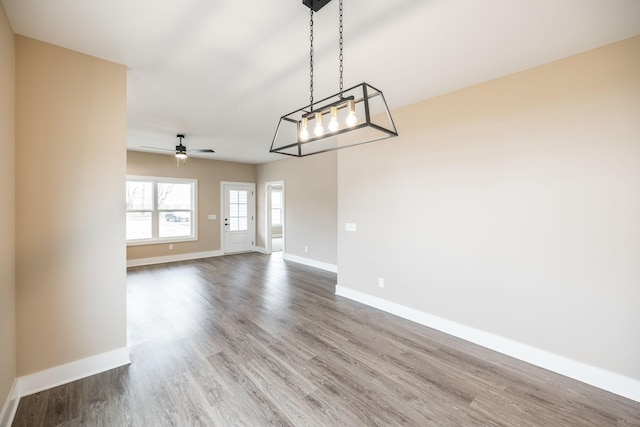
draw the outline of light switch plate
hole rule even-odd
[[[210,214],[209,216],[208,214],[208,218],[209,220],[213,220],[217,219],[217,216],[215,214]]]
[[[355,232],[357,229],[357,224],[355,223],[345,223],[345,230],[347,231],[351,231]]]

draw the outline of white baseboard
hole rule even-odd
[[[580,362],[512,340],[432,315],[358,291],[337,284],[335,294],[381,310],[428,327],[432,328],[526,362],[630,399],[640,403],[640,381],[609,371]]]
[[[100,354],[59,366],[17,378],[17,390],[19,397],[23,397],[32,394],[68,383],[119,367],[130,364],[129,351],[128,347],[124,347],[119,349]]]
[[[0,415],[0,427],[9,427],[13,422],[20,398],[97,374],[119,367],[130,364],[129,350],[126,346],[119,349],[100,354],[17,378]]]
[[[327,271],[334,273],[337,273],[337,265],[326,263],[319,261],[298,256],[285,253],[282,258],[287,261],[291,261],[309,266]]]
[[[221,256],[224,255],[223,252],[218,250],[219,251],[212,251],[191,253],[171,255],[158,257],[146,258],[127,260],[127,267],[132,267],[149,265],[165,263],[198,259]]]
[[[262,247],[255,246],[254,249],[257,252],[264,254],[266,254],[266,248]]]
[[[17,380],[14,380],[12,387],[7,397],[7,399],[0,414],[0,427],[9,427],[12,425],[15,414],[18,406],[19,400],[19,396],[17,392]]]

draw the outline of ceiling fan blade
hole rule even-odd
[[[210,153],[215,153],[215,151],[211,149],[189,149],[188,147],[187,151],[190,152]]]
[[[170,149],[157,147],[145,146],[140,146],[141,148],[145,148],[149,149],[158,150],[170,151],[175,152],[175,149]]]

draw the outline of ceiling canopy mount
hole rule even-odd
[[[311,9],[315,12],[317,12],[332,0],[303,0],[302,3],[306,6]]]

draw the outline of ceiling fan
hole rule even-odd
[[[175,146],[175,156],[179,167],[180,163],[185,164],[187,159],[187,152],[211,153],[215,153],[215,151],[211,149],[188,149],[184,146],[182,141],[186,136],[183,134],[178,134],[177,137],[180,140],[178,145]],[[141,146],[143,148],[147,148],[156,150],[173,151],[173,149],[161,148],[159,147]]]

